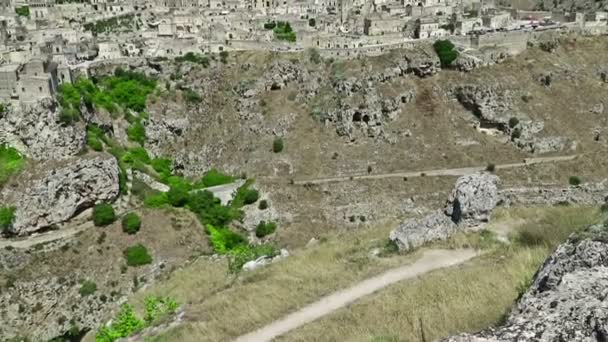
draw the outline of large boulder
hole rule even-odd
[[[445,214],[449,216],[455,224],[463,223],[470,226],[489,221],[491,212],[498,203],[498,184],[499,180],[498,176],[488,172],[480,172],[460,177],[457,181],[454,188],[448,198],[445,209]]]
[[[16,147],[30,158],[37,160],[56,160],[69,158],[79,153],[84,148],[86,141],[86,131],[83,123],[78,123],[71,125],[62,125],[59,121],[59,108],[53,100],[49,98],[30,104],[25,104],[20,107],[14,106],[8,106],[5,112],[0,114],[0,144],[8,144]]]
[[[608,341],[608,301],[606,301],[606,290],[608,286],[608,227],[597,225],[581,236],[576,236],[560,246],[546,261],[537,273],[531,286],[520,299],[502,327],[485,331],[472,335],[467,334],[450,338],[445,341],[454,342],[517,341]]]
[[[116,159],[110,156],[98,155],[90,158],[80,158],[66,161],[59,166],[55,166],[50,163],[40,165],[33,170],[29,170],[18,178],[25,180],[15,189],[6,189],[3,203],[16,207],[15,220],[10,228],[10,232],[17,235],[23,235],[67,221],[76,214],[100,201],[114,201],[119,193],[119,169]]]
[[[495,175],[487,172],[479,172],[463,176],[457,180],[454,188],[449,196],[444,210],[438,210],[421,218],[414,218],[407,220],[390,233],[389,239],[396,244],[401,251],[409,251],[428,242],[446,239],[458,231],[485,223],[490,219],[491,212],[499,202],[498,189],[499,178]]]
[[[447,216],[442,211],[438,210],[430,214],[421,218],[414,218],[406,221],[390,233],[389,238],[402,251],[409,251],[431,241],[444,240],[453,234],[458,230],[458,226]]]

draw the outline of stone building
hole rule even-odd
[[[364,19],[364,34],[371,36],[402,32],[406,23],[403,19],[399,18],[389,17],[384,18],[380,13],[375,12],[371,14],[371,15]]]
[[[58,85],[57,72],[57,64],[40,59],[34,58],[24,64],[13,64],[5,65],[0,67],[0,100],[7,101],[11,99],[17,99],[23,102],[35,101],[39,99],[52,96],[56,93]]]

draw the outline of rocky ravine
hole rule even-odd
[[[15,220],[9,230],[11,234],[23,235],[67,221],[79,212],[101,201],[113,201],[119,195],[119,169],[116,159],[108,155],[99,154],[93,157],[68,160],[59,167],[54,167],[51,162],[41,164],[20,177],[26,180],[15,188],[9,187],[5,188],[0,195],[0,202],[16,207]]]
[[[485,331],[472,335],[462,335],[449,338],[444,341],[453,342],[539,341],[608,341],[608,303],[606,299],[608,286],[608,221],[607,223],[590,227],[587,232],[572,236],[567,242],[559,246],[535,275],[533,283],[518,302],[502,327]]]

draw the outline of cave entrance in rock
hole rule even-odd
[[[358,111],[357,111],[353,114],[352,121],[355,122],[361,122],[362,120],[362,114]]]
[[[364,121],[362,122],[369,123],[370,119],[370,116],[368,115],[363,115],[362,120]]]

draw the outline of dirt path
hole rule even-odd
[[[344,307],[358,299],[382,289],[390,285],[406,279],[410,279],[428,272],[438,269],[463,263],[477,255],[474,250],[464,249],[466,250],[432,250],[425,252],[421,258],[411,264],[392,269],[378,276],[363,281],[349,288],[331,294],[283,318],[253,332],[237,338],[235,342],[260,342],[269,341],[289,331],[311,322],[336,310]]]
[[[295,180],[294,184],[302,185],[311,184],[317,184],[362,179],[381,179],[395,177],[406,177],[410,178],[426,176],[460,176],[472,173],[478,171],[485,170],[487,166],[476,166],[472,167],[445,169],[440,169],[420,171],[399,172],[378,174],[359,174],[311,179]],[[571,155],[569,156],[543,157],[531,158],[527,158],[522,162],[518,163],[500,164],[495,165],[495,169],[505,169],[514,168],[543,163],[550,163],[564,161],[569,161],[575,159],[578,155]]]
[[[17,239],[12,239],[0,240],[0,248],[4,248],[9,246],[15,248],[26,249],[39,244],[51,242],[57,240],[73,237],[78,233],[94,227],[93,222],[89,221],[66,228],[61,228],[61,229]]]

